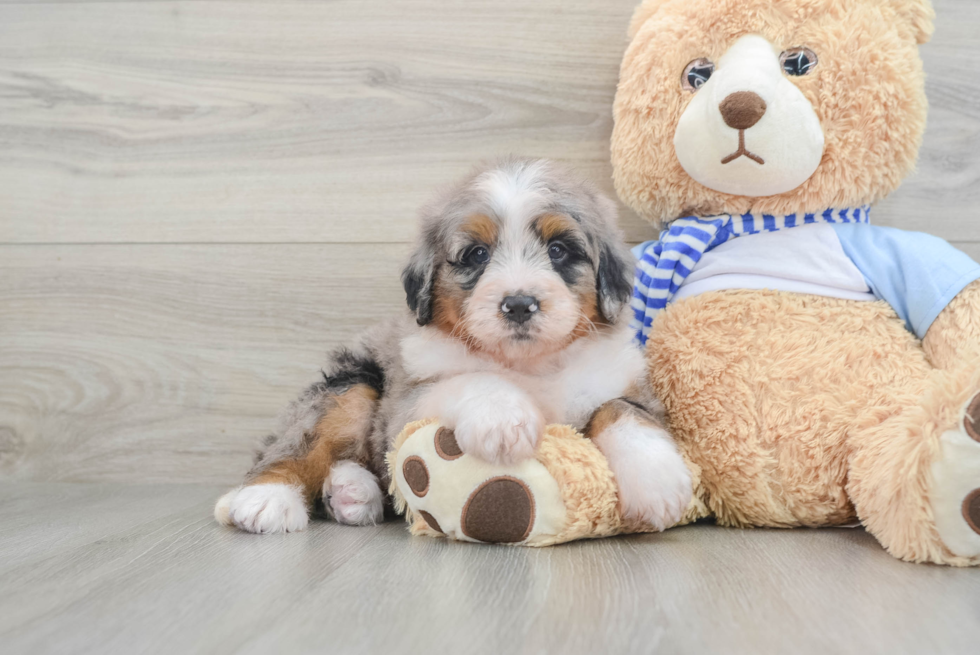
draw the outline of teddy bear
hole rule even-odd
[[[661,232],[659,238],[638,246],[633,306],[635,336],[695,486],[683,523],[710,516],[723,527],[822,527],[861,523],[895,558],[966,567],[980,562],[980,266],[939,238],[871,225],[875,204],[896,189],[914,166],[926,122],[927,104],[918,47],[931,37],[933,9],[925,0],[645,0],[633,14],[615,102],[611,153],[616,190],[624,202]],[[624,522],[617,508],[614,478],[595,446],[566,426],[549,426],[534,459],[505,469],[469,459],[453,448],[453,434],[433,421],[408,426],[388,457],[396,506],[407,513],[413,531],[468,540],[537,546],[652,528]]]

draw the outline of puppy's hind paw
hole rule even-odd
[[[383,520],[383,497],[377,477],[360,465],[352,461],[343,461],[334,465],[324,483],[323,490],[324,504],[328,512],[338,523],[350,525],[373,525]]]
[[[301,531],[306,528],[309,520],[306,502],[300,488],[280,483],[247,485],[222,497],[215,508],[215,515],[219,522],[233,524],[241,529],[249,532],[263,534]],[[223,514],[227,505],[227,515]]]

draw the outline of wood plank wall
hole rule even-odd
[[[481,159],[514,152],[570,162],[612,192],[608,154],[612,100],[629,17],[636,0],[336,0],[325,2],[262,0],[181,2],[151,0],[0,2],[0,478],[69,481],[235,481],[248,464],[253,441],[270,429],[280,408],[316,376],[325,351],[348,340],[403,302],[397,276],[412,234],[414,211],[430,192]],[[932,111],[919,172],[873,214],[877,223],[934,232],[980,258],[980,7],[976,0],[939,0],[936,39],[924,49]],[[624,208],[621,223],[633,242],[649,238],[653,231]]]

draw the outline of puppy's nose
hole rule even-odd
[[[537,299],[533,297],[525,295],[506,296],[500,307],[501,311],[508,320],[521,324],[527,321],[537,312],[539,308]]]
[[[726,124],[733,129],[743,130],[751,128],[764,116],[767,106],[764,100],[756,93],[749,91],[740,91],[731,94],[720,103],[719,109]]]

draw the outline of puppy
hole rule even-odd
[[[491,462],[508,463],[533,456],[546,423],[570,424],[582,430],[606,456],[617,481],[624,516],[663,529],[680,519],[692,495],[690,475],[664,425],[663,410],[645,380],[644,358],[627,327],[634,261],[617,231],[615,205],[590,185],[547,161],[512,159],[476,171],[421,211],[421,233],[403,277],[409,310],[366,334],[358,346],[334,353],[323,377],[288,408],[276,433],[267,439],[243,485],[222,497],[214,510],[217,521],[257,533],[302,531],[313,508],[321,507],[340,524],[365,525],[382,520],[388,476],[383,458],[406,423],[433,416],[452,429],[463,452]]]

